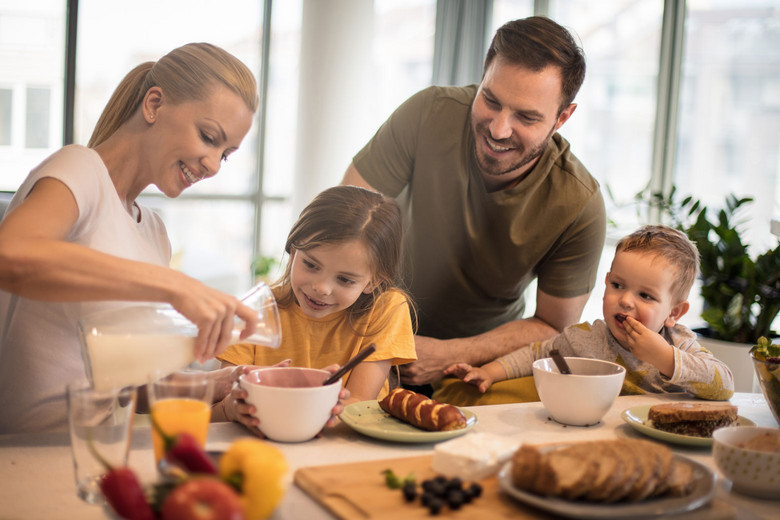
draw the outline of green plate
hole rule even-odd
[[[347,406],[339,417],[342,421],[361,434],[383,440],[410,443],[428,443],[437,442],[453,438],[464,434],[475,426],[478,422],[476,414],[468,410],[460,409],[466,418],[467,423],[465,427],[461,429],[448,431],[425,431],[395,418],[381,409],[377,400],[354,403]]]
[[[647,405],[645,406],[639,406],[630,408],[622,412],[621,416],[625,422],[638,431],[648,436],[664,441],[675,444],[703,447],[707,447],[712,446],[712,438],[706,438],[672,433],[659,430],[653,427],[648,419],[648,412],[651,406]],[[737,416],[737,426],[755,426],[754,422],[741,416]]]

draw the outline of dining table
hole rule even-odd
[[[0,435],[0,519],[98,519],[111,517],[104,507],[86,503],[77,497],[68,431]],[[403,460],[433,455],[437,442],[399,442],[362,434],[342,421],[327,429],[314,439],[298,443],[271,443],[283,453],[289,466],[286,494],[270,518],[280,520],[329,520],[342,517],[293,482],[297,473],[307,468],[319,468],[327,475],[327,468],[378,461]],[[590,440],[629,438],[641,438],[664,442],[647,436],[624,419],[623,411],[665,402],[694,400],[689,394],[647,394],[618,397],[599,423],[585,427],[566,426],[552,420],[541,402],[519,403],[464,407],[475,416],[475,423],[465,435],[482,432],[504,437],[519,446],[524,443],[538,444],[569,443]],[[694,511],[680,514],[678,518],[780,519],[780,500],[754,498],[731,491],[731,484],[718,470],[712,455],[712,448],[665,442],[678,455],[690,458],[711,469],[715,476],[715,494],[711,502]],[[132,431],[129,465],[144,483],[153,482],[157,477],[148,422],[139,414]],[[756,393],[735,393],[730,402],[738,407],[738,414],[759,426],[779,427],[763,395]],[[206,448],[211,451],[225,451],[234,440],[251,435],[243,426],[233,423],[211,423]],[[506,499],[522,518],[556,518],[548,513],[510,499]],[[465,507],[459,511],[448,511],[443,516],[455,518],[472,518]],[[399,499],[398,518],[404,517],[404,507],[411,507]],[[367,474],[364,479],[382,479],[380,474]],[[715,503],[718,511],[708,511]]]

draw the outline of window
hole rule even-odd
[[[430,84],[433,58],[435,15],[435,0],[379,0],[361,3],[332,1],[303,0],[273,3],[272,23],[274,35],[271,45],[266,141],[263,156],[265,162],[263,184],[266,195],[272,197],[262,207],[261,252],[283,263],[283,247],[289,230],[301,209],[321,190],[339,183],[352,158],[396,107],[414,92]]]
[[[0,146],[10,146],[11,142],[11,138],[12,104],[12,89],[0,89]]]
[[[649,182],[651,172],[663,6],[662,0],[620,0],[596,3],[579,0],[555,0],[551,4],[551,17],[571,30],[581,41],[586,57],[587,69],[585,81],[575,101],[579,105],[572,117],[559,131],[572,145],[572,150],[601,184],[610,217],[621,232],[636,227],[637,217],[633,207],[625,205]]]
[[[65,42],[65,13],[66,3],[62,0],[30,0],[23,2],[8,0],[0,0],[0,162],[3,166],[3,172],[0,176],[0,191],[15,191],[31,169],[62,144],[63,99]]]
[[[777,0],[763,0],[748,2],[719,1],[689,1],[686,28],[674,180],[681,194],[694,194],[706,203],[720,208],[725,194],[733,192],[739,196],[750,196],[754,198],[747,214],[746,241],[762,252],[778,242],[770,233],[770,220],[774,209],[780,202],[780,4]]]
[[[49,137],[50,127],[50,105],[51,91],[47,88],[26,88],[26,135],[25,144],[26,148],[48,148],[50,141]]]

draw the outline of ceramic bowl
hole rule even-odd
[[[776,421],[780,426],[780,364],[759,360],[751,356],[754,368],[761,388],[764,396],[771,410]]]
[[[585,426],[599,422],[614,402],[621,390],[626,371],[621,365],[597,359],[566,357],[566,361],[573,374],[561,374],[552,358],[544,358],[535,361],[532,366],[535,385],[541,400],[548,412],[555,421],[568,425]]]
[[[256,407],[256,416],[260,422],[258,428],[269,439],[282,442],[302,442],[312,439],[325,425],[331,414],[332,409],[337,403],[341,379],[326,386],[322,384],[331,374],[327,371],[318,369],[294,367],[270,367],[255,370],[240,377],[238,384],[249,393],[246,401]]]
[[[724,476],[732,482],[732,489],[740,493],[756,497],[780,499],[780,452],[771,452],[745,448],[739,445],[764,433],[780,434],[777,428],[773,428],[754,426],[731,426],[718,429],[713,433],[713,457],[718,468]]]

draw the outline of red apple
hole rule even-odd
[[[237,492],[227,484],[215,478],[205,477],[195,477],[176,487],[165,500],[161,511],[163,520],[244,520],[243,508]]]

